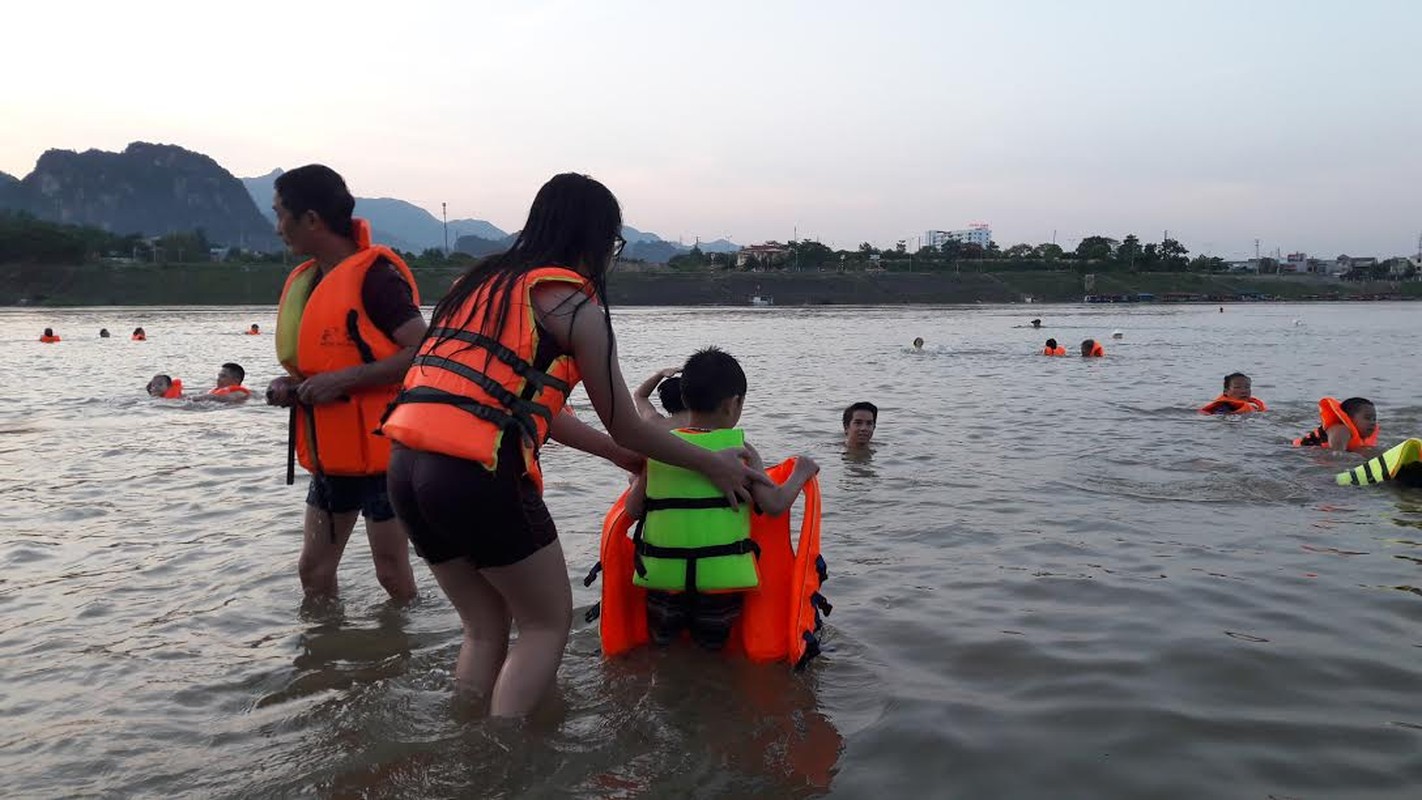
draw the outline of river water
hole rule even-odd
[[[1413,489],[1335,487],[1330,476],[1359,459],[1289,448],[1288,440],[1314,425],[1320,394],[1373,398],[1387,444],[1422,431],[1414,323],[1419,307],[1400,304],[1204,306],[618,309],[614,316],[629,381],[714,342],[741,358],[751,383],[743,425],[768,461],[807,451],[823,465],[824,550],[831,571],[825,656],[802,674],[674,650],[603,662],[594,626],[578,620],[551,706],[524,724],[480,720],[450,697],[458,620],[421,564],[421,601],[405,610],[386,603],[359,535],[345,554],[341,604],[304,608],[295,569],[305,484],[284,486],[286,414],[259,404],[218,409],[147,399],[142,386],[158,371],[204,389],[224,360],[243,363],[255,388],[276,374],[271,338],[240,335],[251,321],[274,328],[274,308],[150,308],[0,311],[0,646],[0,767],[8,796],[618,797],[1270,798],[1415,797],[1422,787],[1422,497]],[[597,599],[579,580],[594,560],[601,515],[625,481],[614,467],[554,446],[547,451],[548,502],[558,522],[580,611]],[[840,409],[862,398],[882,408],[873,457],[847,460],[838,443]],[[1239,418],[1205,418],[1193,413],[1238,368],[1273,411]],[[1102,360],[1035,356],[1048,334],[1068,346],[1122,330]],[[45,325],[65,337],[57,346],[34,342]],[[142,324],[150,341],[126,340]]]

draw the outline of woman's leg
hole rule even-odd
[[[479,571],[503,599],[518,630],[518,638],[511,646],[494,686],[490,710],[492,716],[522,716],[530,713],[553,685],[570,632],[572,617],[571,589],[563,552],[557,539],[528,557],[510,566],[486,568]]]
[[[439,585],[456,609],[462,621],[463,638],[455,672],[456,682],[462,690],[471,692],[482,698],[490,698],[509,650],[510,616],[504,600],[486,578],[465,558],[429,566]]]

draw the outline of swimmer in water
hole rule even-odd
[[[864,400],[851,405],[844,410],[842,417],[846,447],[851,450],[864,450],[870,445],[877,425],[877,406]]]
[[[1031,326],[1035,329],[1041,329],[1041,321],[1039,318],[1031,320]]]
[[[913,340],[912,345],[915,350],[919,350],[923,349],[924,341],[922,337],[917,337]]]

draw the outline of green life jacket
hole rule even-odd
[[[759,586],[756,558],[759,549],[750,537],[750,508],[745,503],[733,511],[723,494],[700,473],[648,459],[645,513],[633,536],[636,555],[634,584],[648,589],[681,592],[740,591]],[[672,433],[686,441],[711,451],[744,446],[744,432],[739,429],[721,429],[705,432],[677,430]]]

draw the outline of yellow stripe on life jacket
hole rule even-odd
[[[1367,461],[1357,467],[1337,474],[1335,478],[1338,485],[1370,485],[1394,479],[1405,466],[1422,461],[1422,440],[1412,438],[1406,440],[1390,449],[1381,455]]]

